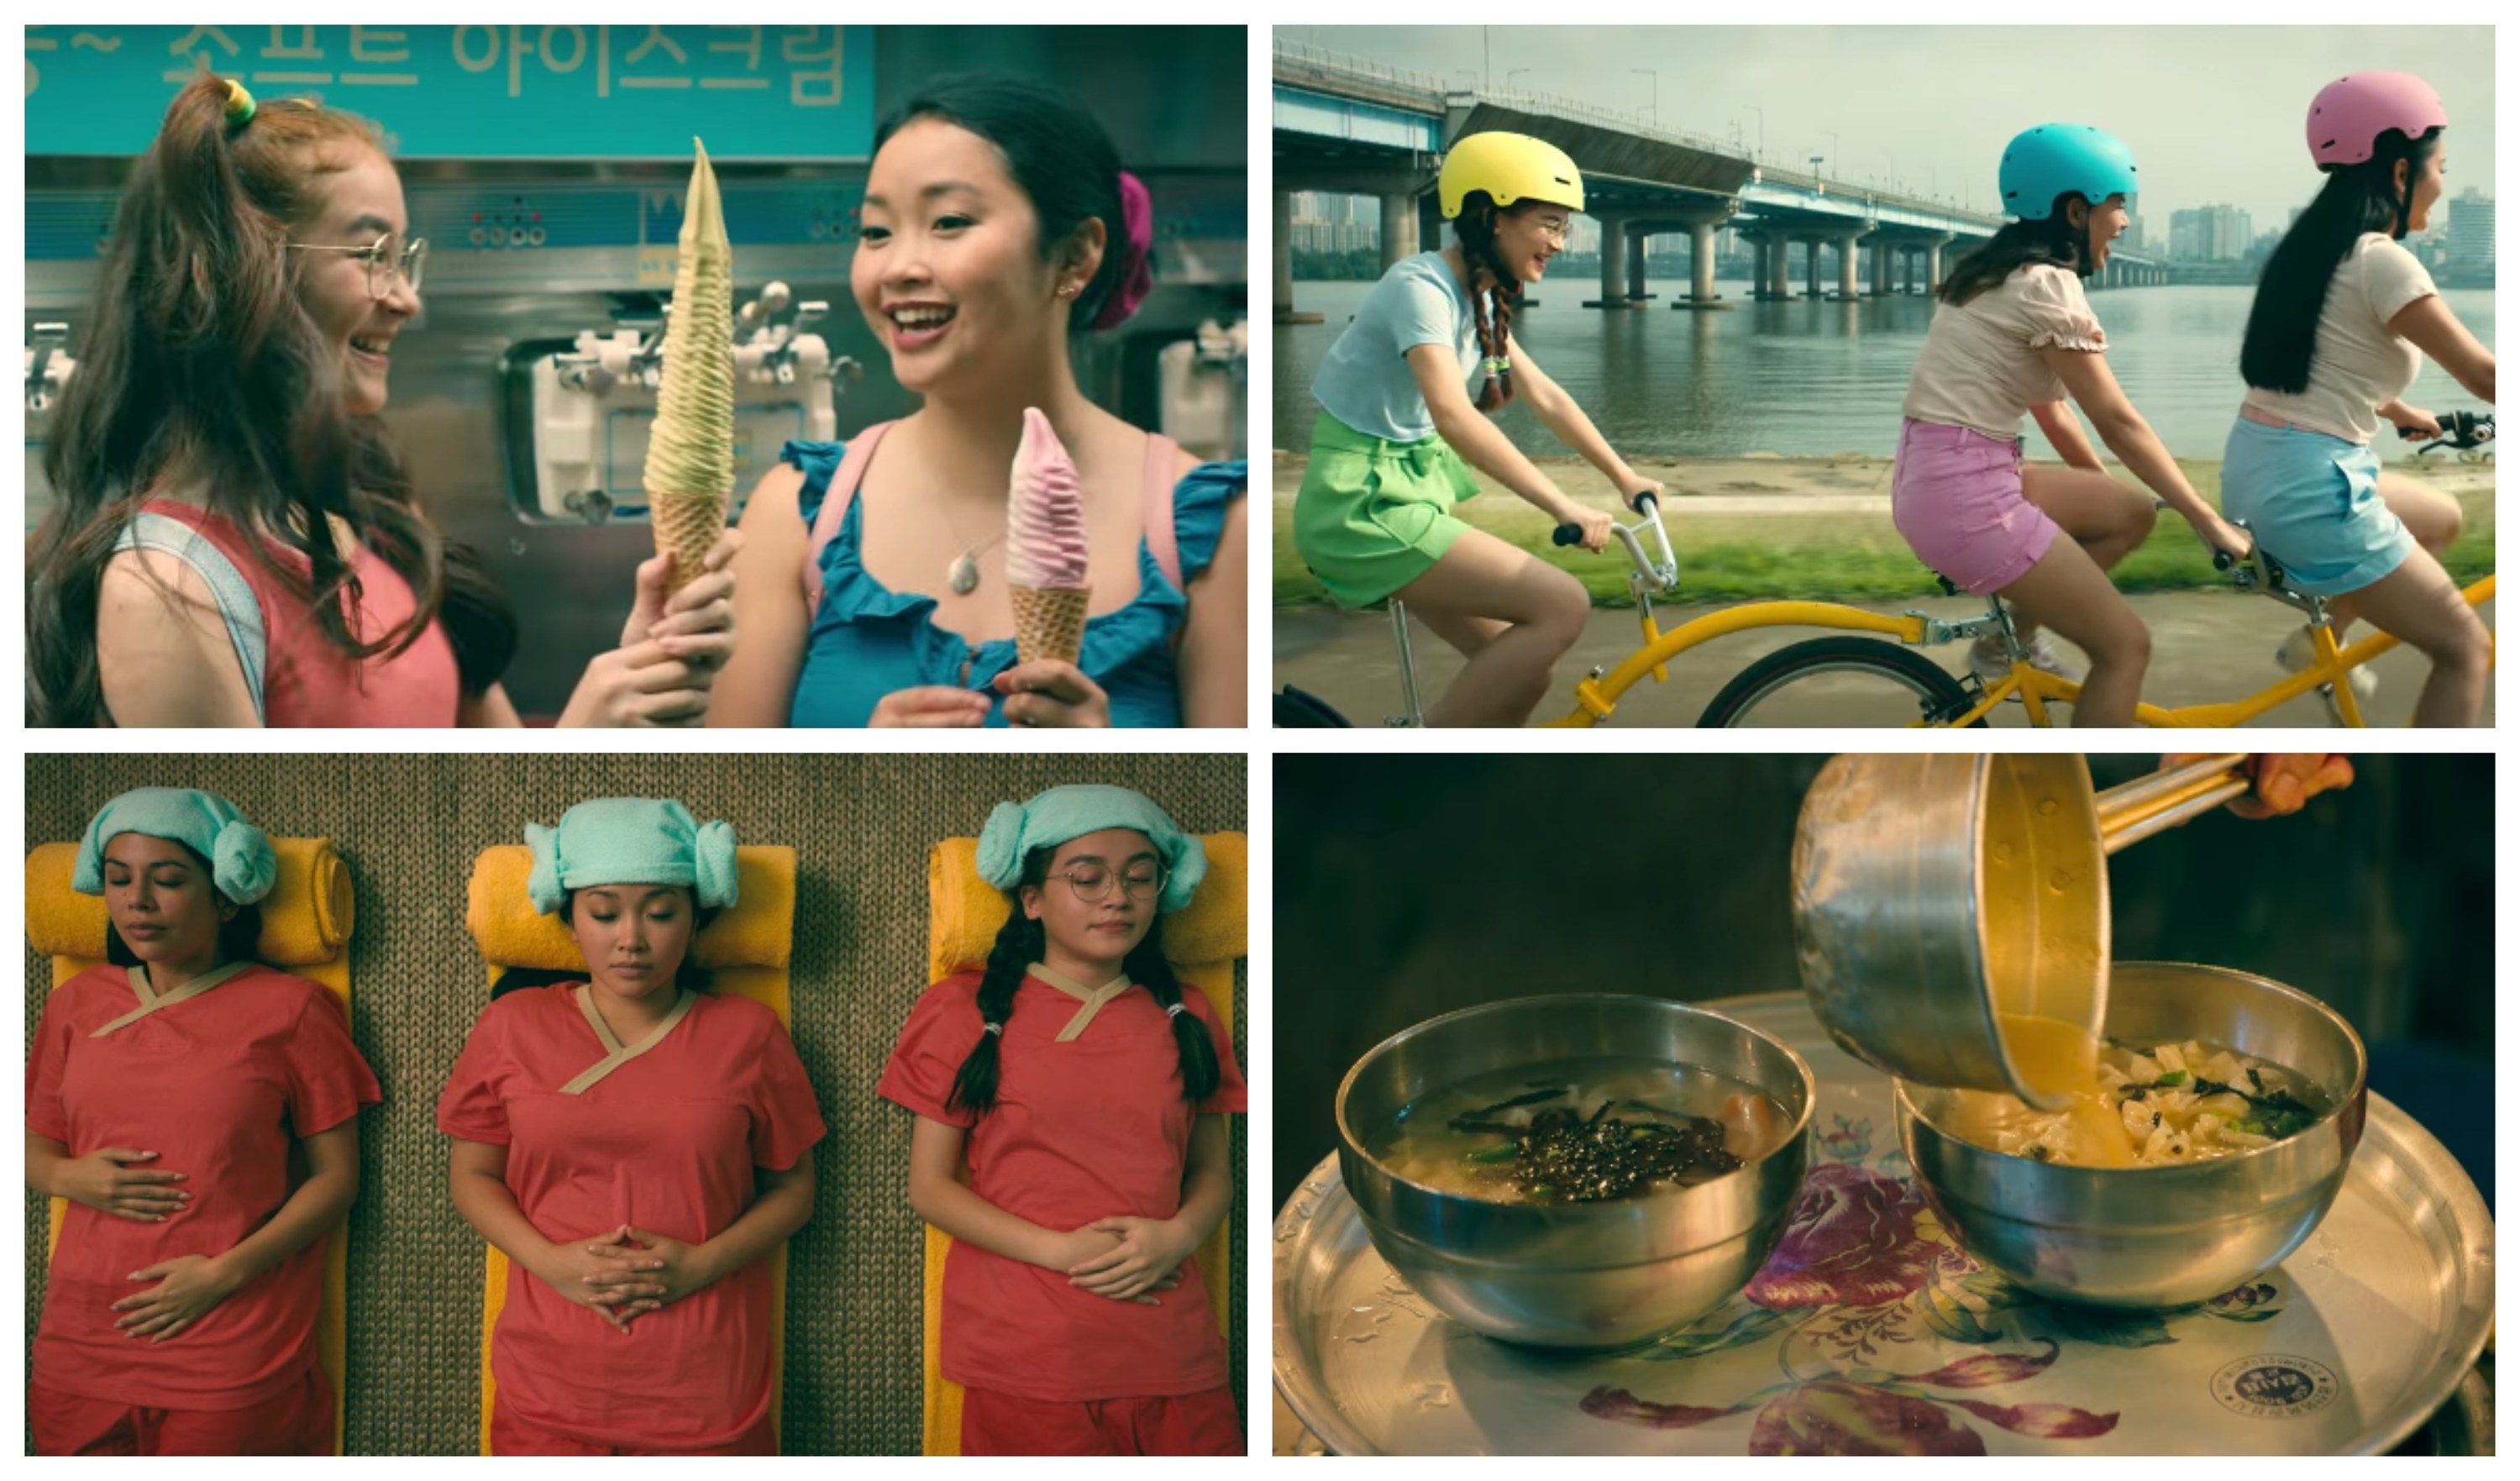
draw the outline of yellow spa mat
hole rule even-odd
[[[797,854],[789,847],[742,846],[737,852],[739,904],[725,910],[695,939],[693,955],[711,971],[713,991],[751,999],[773,1010],[784,1027],[789,1026],[789,963],[797,888]],[[500,845],[481,851],[469,881],[466,924],[487,963],[491,981],[509,967],[583,971],[585,965],[573,939],[556,918],[534,913],[525,886],[533,858],[524,845]],[[479,1454],[490,1455],[490,1418],[496,1395],[489,1348],[508,1283],[508,1261],[498,1249],[487,1247],[480,1341]],[[771,1417],[775,1432],[779,1423],[783,1366],[787,1250],[784,1244],[772,1254]]]
[[[255,955],[262,963],[325,984],[348,1008],[349,986],[346,947],[355,919],[349,875],[328,839],[272,838],[278,866],[275,887],[261,903],[262,928]],[[32,947],[52,959],[52,988],[105,962],[108,920],[103,898],[76,893],[70,886],[78,843],[42,844],[27,855],[25,923]],[[344,1380],[346,1227],[327,1233],[322,1299],[317,1313],[317,1359],[334,1391],[334,1454],[340,1454],[346,1384]],[[48,1251],[58,1239],[68,1204],[58,1197],[49,1201]]]
[[[1180,979],[1202,990],[1229,1034],[1234,1020],[1234,963],[1247,954],[1248,837],[1239,831],[1201,835],[1209,871],[1189,906],[1163,920],[1164,945]],[[975,866],[976,838],[961,837],[942,840],[929,854],[929,981],[937,981],[983,964],[1011,910],[1004,894],[981,878]],[[950,1237],[932,1227],[925,1227],[922,1303],[923,1449],[926,1455],[960,1455],[963,1389],[941,1376],[939,1329],[942,1280]],[[1229,1349],[1239,1340],[1230,1310],[1229,1263],[1232,1233],[1226,1220],[1221,1223],[1195,1255]]]

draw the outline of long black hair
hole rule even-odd
[[[2248,321],[2241,355],[2242,378],[2252,387],[2296,394],[2307,389],[2319,318],[2336,269],[2364,234],[2382,232],[2401,240],[2408,230],[2415,186],[2440,145],[2438,126],[2413,139],[2395,129],[2380,133],[2369,160],[2331,169],[2319,192],[2290,227],[2265,265]],[[2394,179],[2397,162],[2408,164],[2408,179],[2402,190]]]
[[[1509,359],[1509,335],[1512,318],[1522,305],[1522,284],[1506,266],[1496,245],[1500,209],[1486,191],[1467,192],[1454,223],[1455,237],[1471,271],[1470,298],[1475,334],[1486,371],[1475,408],[1491,413],[1513,401],[1517,391]],[[1477,279],[1482,270],[1488,275],[1490,286],[1481,289]],[[1514,214],[1535,204],[1526,201],[1516,207]]]
[[[1018,891],[1009,891],[1012,915],[997,936],[985,965],[975,1002],[986,1026],[958,1071],[947,1104],[977,1116],[986,1114],[996,1103],[1003,1031],[1027,967],[1043,958],[1047,935],[1040,921],[1026,917]],[[1183,1003],[1183,989],[1162,950],[1160,914],[1123,961],[1122,969],[1134,984],[1144,986],[1168,1013],[1176,1047],[1184,1099],[1194,1103],[1215,1094],[1221,1075],[1214,1046],[1203,1023],[1191,1010],[1169,1011]],[[1037,888],[1045,886],[1055,847],[1041,847],[1027,853],[1019,883]]]
[[[235,914],[221,922],[217,935],[217,947],[221,965],[244,961],[255,961],[263,921],[259,902],[235,906]],[[109,918],[107,926],[106,959],[110,964],[126,967],[144,965],[118,934]],[[210,862],[181,840],[172,840],[212,886],[217,900],[233,904],[215,885],[215,872]]]
[[[1077,296],[1069,321],[1071,335],[1089,332],[1127,273],[1127,229],[1120,185],[1121,161],[1110,137],[1092,113],[1066,93],[1012,72],[976,71],[935,77],[884,120],[875,136],[875,153],[899,129],[920,118],[935,118],[966,130],[993,144],[1005,158],[1012,178],[1032,203],[1038,222],[1040,259],[1050,262],[1086,219],[1102,221],[1106,240],[1097,272]]]
[[[707,968],[698,963],[695,949],[698,936],[719,915],[717,907],[699,907],[691,890],[683,891],[695,910],[691,942],[676,969],[674,984],[677,989],[706,994],[711,989],[711,976]],[[519,966],[506,968],[494,982],[490,993],[493,1000],[515,991],[589,980],[589,969],[555,969]],[[571,921],[576,890],[565,890],[557,916],[563,923]]]
[[[2019,268],[2028,264],[2054,265],[2086,278],[2093,269],[2088,245],[2089,219],[2079,228],[2070,223],[2067,212],[2068,202],[2090,202],[2078,192],[2065,192],[2057,198],[2047,217],[2036,220],[2017,220],[2004,225],[1993,237],[1958,259],[1940,291],[1939,301],[1958,307],[2006,281]]]

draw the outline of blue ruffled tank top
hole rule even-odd
[[[932,684],[989,693],[992,680],[1016,662],[1012,637],[974,645],[934,623],[935,598],[892,592],[867,572],[860,560],[863,502],[852,499],[819,561],[824,593],[812,620],[788,720],[793,727],[864,727],[885,694]],[[1189,614],[1185,588],[1212,563],[1230,504],[1245,495],[1248,464],[1239,460],[1199,465],[1180,479],[1173,489],[1174,533],[1183,587],[1171,583],[1143,537],[1138,548],[1139,592],[1127,606],[1088,619],[1077,666],[1105,691],[1113,727],[1178,727],[1182,725],[1174,639]],[[800,516],[810,530],[846,454],[843,442],[789,440],[778,456],[805,475],[798,496]],[[1006,726],[1002,705],[991,705],[986,725]]]

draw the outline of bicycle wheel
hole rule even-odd
[[[1891,727],[1947,724],[1969,707],[1968,694],[1955,678],[1920,653],[1900,645],[1872,638],[1842,636],[1811,640],[1769,653],[1736,676],[1713,699],[1698,721],[1699,728],[1785,727]]]
[[[1290,685],[1283,688],[1273,696],[1273,728],[1352,728],[1349,722],[1324,700]]]

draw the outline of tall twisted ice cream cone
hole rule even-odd
[[[1011,473],[1007,572],[1014,618],[1019,663],[1050,659],[1073,663],[1079,654],[1091,593],[1088,578],[1088,556],[1079,478],[1073,464],[1043,413],[1027,408],[1022,437]]]
[[[664,346],[664,366],[644,473],[656,549],[674,558],[671,585],[677,589],[701,574],[703,558],[723,533],[733,485],[732,255],[717,183],[703,146],[695,138],[696,157],[679,241],[675,285]]]

